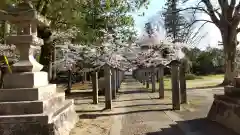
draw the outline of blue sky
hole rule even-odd
[[[140,9],[137,13],[132,14],[135,21],[135,28],[140,32],[142,31],[146,22],[153,17],[162,9],[164,5],[166,0],[150,0],[150,3],[147,10],[145,7],[144,7]],[[221,38],[219,30],[214,26],[212,24],[208,24],[200,31],[204,32],[208,32],[207,36],[205,37],[197,47],[203,49],[210,45],[212,47],[217,47],[217,44],[218,42]],[[200,18],[209,19],[211,19],[206,15],[201,15]],[[145,15],[143,16],[137,16],[143,12],[145,12]],[[199,25],[201,25],[200,23]]]

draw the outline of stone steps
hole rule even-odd
[[[56,93],[56,84],[50,84],[36,88],[23,88],[5,89],[1,89],[0,92],[0,102],[11,102],[26,101],[43,100],[49,98],[54,94]]]
[[[14,115],[0,115],[0,123],[40,123],[44,124],[49,123],[51,122],[53,117],[58,115],[59,114],[60,114],[59,110],[63,110],[72,104],[73,104],[73,101],[71,100],[65,100],[63,103],[55,107],[48,110],[43,113],[35,114],[30,114]]]
[[[56,107],[52,109],[47,112],[41,114],[23,115],[16,115],[0,116],[0,134],[3,135],[55,135],[66,135],[70,133],[70,131],[74,126],[78,119],[78,117],[76,113],[75,112],[74,107],[73,100],[65,100],[65,102],[58,107]],[[11,134],[9,134],[9,131],[11,131]]]
[[[59,93],[57,94],[52,96],[52,97],[42,101],[28,101],[10,102],[0,102],[0,115],[16,115],[31,114],[35,114],[44,113],[44,111],[46,111],[57,106],[62,103],[65,99],[65,93]]]

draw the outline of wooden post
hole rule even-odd
[[[187,98],[186,85],[185,70],[185,65],[182,63],[181,63],[179,75],[180,81],[180,88],[181,98],[181,102],[182,104],[187,103]]]
[[[158,75],[159,79],[158,77],[159,83],[159,98],[162,99],[164,98],[164,68],[161,64],[158,71],[159,74]]]
[[[124,71],[122,71],[122,83],[125,78]]]
[[[172,89],[172,100],[173,110],[180,110],[180,97],[179,82],[179,65],[178,61],[174,61],[172,62],[171,63],[171,73]]]
[[[112,109],[112,97],[111,82],[111,70],[109,65],[105,64],[104,67],[105,87],[105,109]]]
[[[71,93],[72,81],[72,74],[71,70],[68,70],[68,83],[67,88],[66,92],[65,90],[66,94],[70,94]]]
[[[119,71],[120,70],[116,69],[116,92],[118,92],[119,86]]]
[[[120,70],[118,68],[118,87],[119,89],[121,84],[120,79],[121,75],[120,74]]]
[[[84,73],[84,82],[88,81],[87,80],[87,75],[85,71]]]
[[[159,82],[159,70],[157,70],[156,73],[156,79],[157,77],[156,81]]]
[[[143,85],[147,84],[146,83],[146,79],[145,81],[146,75],[146,74],[145,70],[142,71],[142,75]]]
[[[116,70],[113,68],[111,68],[112,75],[111,79],[112,89],[112,99],[116,99]]]
[[[146,80],[146,87],[148,90],[149,86],[149,78],[150,80],[149,75],[149,71],[145,72],[147,73]]]
[[[51,55],[53,55],[52,58],[52,62],[55,64],[52,68],[52,80],[54,80],[55,81],[57,77],[57,67],[55,63],[56,61],[56,48],[54,44],[53,54]]]
[[[123,73],[124,72],[120,71],[120,85],[122,83],[123,77]]]
[[[93,104],[98,104],[98,72],[95,71],[91,73],[92,86],[93,90]]]
[[[152,67],[151,77],[152,87],[152,92],[156,92],[156,78],[155,71],[155,67]]]

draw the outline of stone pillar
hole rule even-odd
[[[98,86],[98,72],[97,71],[93,71],[91,74],[92,85],[93,91],[93,104],[98,104],[98,89],[99,91]]]
[[[151,74],[152,89],[152,92],[156,92],[156,80],[155,67],[152,67],[151,71],[152,69]]]
[[[182,63],[180,67],[179,77],[180,79],[180,88],[181,98],[181,102],[182,104],[187,103],[187,99],[186,84],[185,71],[185,67],[183,63]]]
[[[112,99],[116,99],[116,69],[115,68],[111,68],[112,76],[111,77],[112,91]]]
[[[179,65],[178,61],[172,61],[171,64],[171,74],[172,90],[172,100],[173,110],[180,110],[180,97],[179,82]]]
[[[164,98],[164,67],[162,65],[159,67],[158,74],[159,72],[158,76],[159,78],[158,77],[159,83],[159,98],[162,99]]]
[[[104,67],[104,79],[105,83],[104,81],[105,85],[104,85],[105,87],[105,109],[112,109],[112,95],[111,80],[111,69],[109,65],[105,64]]]

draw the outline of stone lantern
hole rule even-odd
[[[3,135],[67,135],[74,126],[78,119],[74,107],[73,100],[65,100],[65,96],[64,93],[57,93],[56,88],[56,84],[49,84],[48,77],[48,73],[40,71],[43,66],[36,61],[33,56],[34,47],[43,45],[43,41],[37,37],[37,26],[46,25],[48,24],[46,20],[38,14],[29,1],[25,1],[8,9],[5,9],[5,12],[0,11],[0,19],[10,22],[12,24],[16,25],[17,29],[17,35],[12,35],[7,38],[7,44],[15,44],[20,54],[20,60],[13,65],[13,73],[4,76],[4,84],[3,89],[0,89],[0,134]]]

